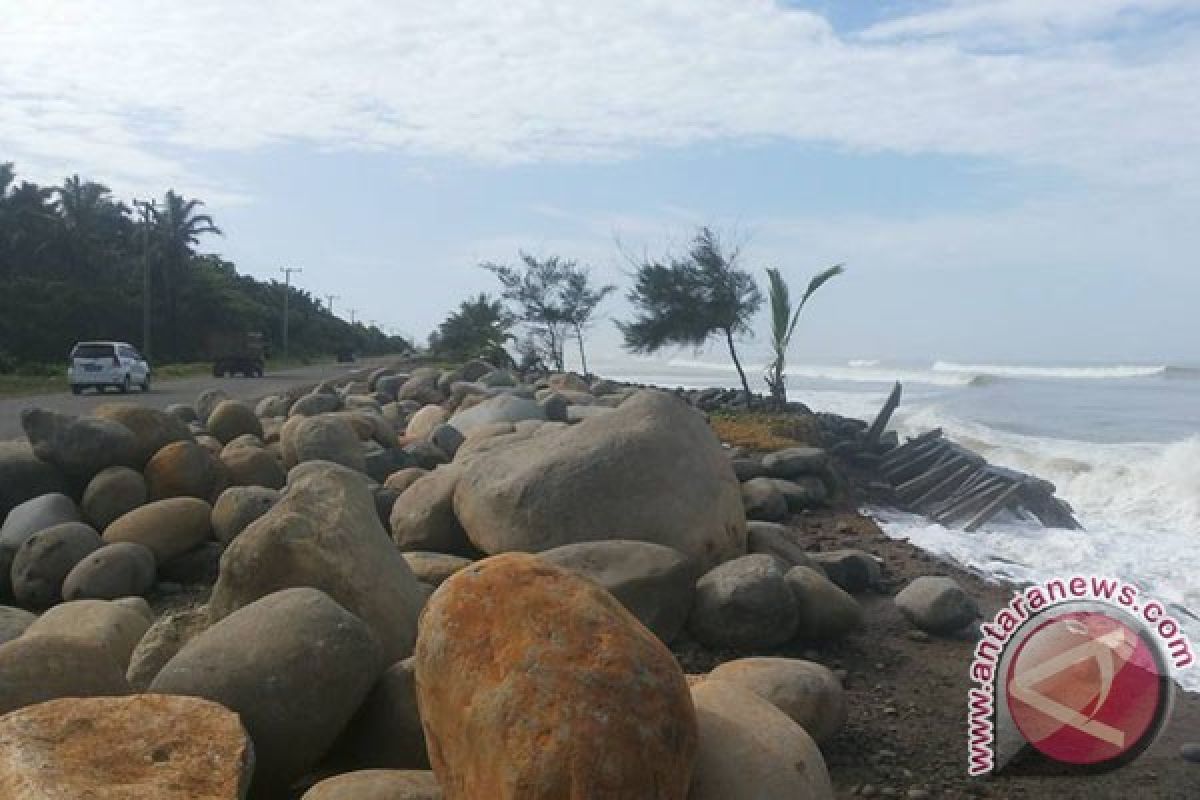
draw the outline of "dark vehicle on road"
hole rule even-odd
[[[270,355],[261,332],[223,332],[211,334],[206,341],[206,352],[213,362],[212,375],[216,377],[239,375],[246,377],[262,377],[265,369],[265,359]]]

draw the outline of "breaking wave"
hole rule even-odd
[[[1101,366],[1040,366],[973,364],[963,364],[937,360],[932,367],[932,371],[942,373],[1033,378],[1098,379],[1114,379],[1165,376],[1191,372],[1193,377],[1200,377],[1200,369],[1185,368],[1160,365],[1145,366],[1129,365]]]

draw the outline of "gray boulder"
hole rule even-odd
[[[584,542],[562,546],[538,553],[542,558],[586,577],[601,585],[612,594],[651,631],[667,644],[673,641],[686,624],[696,592],[696,568],[684,555],[671,548],[647,542],[615,539],[601,542]]]
[[[369,693],[355,716],[339,738],[332,755],[332,761],[344,769],[429,769],[430,765],[417,702],[414,658],[409,658],[394,664],[384,672]]]
[[[247,404],[237,400],[225,400],[214,407],[207,420],[206,425],[210,434],[225,444],[245,434],[249,434],[262,438],[263,428],[258,416]]]
[[[28,500],[46,494],[62,492],[65,487],[62,478],[53,466],[35,456],[30,446],[24,441],[0,442],[0,521],[4,519],[12,509]]]
[[[568,414],[569,404],[566,398],[561,394],[552,392],[539,401],[542,410],[542,414],[546,420],[564,422],[568,421]]]
[[[828,456],[824,450],[816,447],[794,447],[768,454],[762,460],[762,466],[772,478],[793,479],[802,475],[821,475],[828,467]]]
[[[960,631],[981,617],[977,604],[952,578],[941,576],[922,576],[915,579],[895,596],[894,602],[906,618],[914,625],[930,633],[939,634],[950,634]]]
[[[438,552],[416,551],[409,551],[402,554],[417,580],[434,587],[440,586],[444,581],[457,572],[473,563],[472,559]]]
[[[825,506],[829,499],[829,493],[824,482],[819,477],[804,475],[791,480],[779,479],[770,479],[784,499],[789,512],[796,513]]]
[[[767,471],[759,460],[751,458],[735,458],[730,461],[736,475],[740,481],[745,482],[753,479],[767,476]]]
[[[621,538],[651,542],[675,548],[704,569],[745,553],[746,530],[738,483],[715,436],[702,417],[679,399],[663,392],[647,391],[636,395],[608,416],[580,425],[505,443],[485,451],[482,446],[463,461],[464,472],[454,494],[454,512],[473,543],[489,555],[511,551],[538,552],[566,544]],[[497,435],[482,444],[506,438]]]
[[[504,422],[515,423],[524,420],[545,420],[543,408],[534,400],[507,394],[503,394],[488,398],[465,410],[456,412],[448,422],[462,433],[468,436],[474,429],[487,425]]]
[[[130,468],[117,466],[101,470],[88,484],[82,498],[81,507],[83,518],[97,529],[102,531],[117,518],[142,505],[148,500],[149,492],[145,479],[141,473]]]
[[[22,635],[25,631],[36,619],[36,615],[25,610],[13,607],[0,605],[0,646]]]
[[[227,545],[254,521],[269,511],[279,499],[280,494],[278,490],[255,486],[226,488],[212,508],[211,523],[214,536],[221,543]]]
[[[163,565],[197,547],[211,537],[211,506],[203,500],[191,497],[175,497],[146,504],[120,517],[105,530],[102,537],[106,543],[133,542],[144,545],[154,553],[157,563]]]
[[[163,410],[165,414],[173,416],[185,425],[199,421],[199,417],[194,407],[188,404],[177,403],[167,405]]]
[[[787,642],[796,631],[798,616],[795,600],[785,579],[786,566],[773,556],[757,554],[744,556],[717,566],[700,578],[696,585],[696,596],[689,622],[689,629],[698,641],[710,647],[720,648],[725,647],[751,649],[776,646]]]
[[[190,641],[209,626],[208,614],[202,607],[169,612],[153,622],[139,641],[131,656],[126,675],[128,682],[136,690],[145,692],[165,665]]]
[[[814,662],[788,658],[756,657],[738,659],[721,664],[708,674],[708,679],[729,681],[749,689],[782,711],[809,733],[818,744],[829,741],[844,727],[847,717],[847,706],[844,692],[840,682],[833,672],[823,665]]]
[[[774,480],[767,478],[754,478],[741,484],[741,494],[747,518],[752,520],[767,521],[779,521],[787,518],[789,510],[787,500],[776,485]]]
[[[22,426],[36,456],[55,467],[65,476],[81,483],[86,482],[103,469],[110,466],[125,466],[140,467],[138,441],[133,432],[120,423],[105,419],[78,418],[39,409],[27,409],[21,413]]]
[[[854,549],[842,549],[811,554],[812,561],[821,568],[830,580],[844,590],[851,593],[858,593],[878,586],[882,578],[879,560],[870,554]]]
[[[11,568],[12,591],[19,604],[31,609],[44,609],[61,601],[64,579],[79,562],[102,545],[99,534],[91,527],[81,522],[67,522],[41,530],[25,541],[16,552]]]
[[[789,535],[787,527],[777,523],[761,521],[749,521],[748,526],[748,550],[752,553],[760,553],[775,556],[790,566],[814,566],[815,563],[807,552]]]
[[[27,629],[26,636],[42,635],[73,637],[102,646],[123,674],[134,648],[150,625],[150,621],[138,611],[110,601],[90,599],[65,602],[47,610]]]
[[[212,411],[223,401],[230,399],[229,394],[221,389],[213,388],[202,391],[194,405],[198,418],[201,423],[206,423]]]
[[[285,395],[271,395],[261,399],[257,404],[255,408],[255,414],[260,418],[265,418],[286,417],[290,411],[292,403],[289,397]]]
[[[862,626],[863,614],[861,607],[854,598],[830,581],[818,570],[798,565],[787,572],[786,581],[795,599],[799,618],[795,633],[798,638],[806,640],[823,640],[839,638]]]
[[[154,585],[157,567],[154,553],[146,546],[133,542],[119,542],[102,546],[88,554],[75,565],[65,577],[62,584],[62,595],[65,600],[91,599],[112,600],[123,597],[142,595]]]
[[[279,460],[267,450],[255,447],[241,447],[232,449],[226,448],[219,458],[224,465],[230,485],[264,487],[272,489],[282,488],[286,481],[286,474]]]
[[[379,522],[372,495],[363,478],[343,468],[327,466],[296,478],[276,506],[237,536],[221,558],[219,574],[209,604],[210,616],[217,621],[269,594],[289,587],[310,586],[328,593],[338,603],[362,619],[376,634],[390,663],[410,655],[415,641],[417,616],[423,602],[415,577]]]
[[[497,369],[480,376],[476,381],[486,387],[516,387],[519,382],[510,370],[501,369]]]
[[[291,406],[288,413],[289,418],[300,416],[310,417],[336,411],[341,408],[341,400],[336,394],[315,392],[303,396],[296,400]]]
[[[366,464],[359,438],[351,424],[346,419],[329,415],[312,417],[292,417],[281,432],[281,442],[284,458],[284,466],[289,468],[299,463],[314,460],[329,461],[365,473]]]
[[[121,424],[133,432],[136,440],[136,466],[143,465],[165,446],[174,442],[189,441],[193,438],[187,425],[174,416],[159,410],[129,403],[105,403],[95,408],[91,414],[96,417]]]
[[[429,442],[452,460],[465,439],[464,435],[454,426],[447,423],[443,423],[435,427],[429,436]]]
[[[418,478],[397,499],[389,519],[391,535],[400,551],[427,551],[468,556],[473,554],[474,550],[454,511],[454,495],[463,472],[462,466],[451,464],[441,466]]]
[[[121,670],[103,645],[73,636],[49,635],[32,635],[27,633],[0,646],[0,715],[27,706],[62,697],[114,696],[128,694],[130,689]]]
[[[149,686],[151,692],[199,696],[216,702],[238,713],[253,741],[256,759],[253,788],[254,795],[278,792],[315,765],[345,727],[383,670],[380,646],[366,624],[322,592],[311,588],[294,588],[270,594],[225,617],[190,640],[160,671]]]
[[[26,540],[39,531],[62,523],[79,521],[80,517],[79,512],[73,500],[64,494],[52,493],[33,498],[22,503],[11,510],[0,527],[0,548],[14,553]]]
[[[444,392],[439,388],[438,383],[441,373],[435,368],[422,367],[415,370],[398,390],[396,395],[398,401],[410,400],[425,405],[441,403],[445,398]]]

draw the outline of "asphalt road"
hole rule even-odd
[[[384,357],[372,359],[363,359],[351,364],[325,364],[296,368],[269,373],[262,378],[215,378],[207,374],[153,383],[150,393],[143,394],[135,390],[126,395],[110,390],[102,393],[88,391],[78,396],[65,392],[42,395],[0,398],[0,441],[24,437],[19,418],[22,409],[37,407],[74,415],[86,415],[93,407],[106,402],[131,402],[160,409],[175,403],[192,403],[203,390],[219,387],[236,399],[252,400],[299,385],[314,383],[354,371],[368,369],[392,363],[395,359]]]

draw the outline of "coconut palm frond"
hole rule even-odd
[[[823,285],[832,278],[845,272],[844,263],[838,263],[819,273],[812,278],[800,302],[796,308],[787,331],[786,340],[789,341],[796,326],[801,311],[810,297]]]

